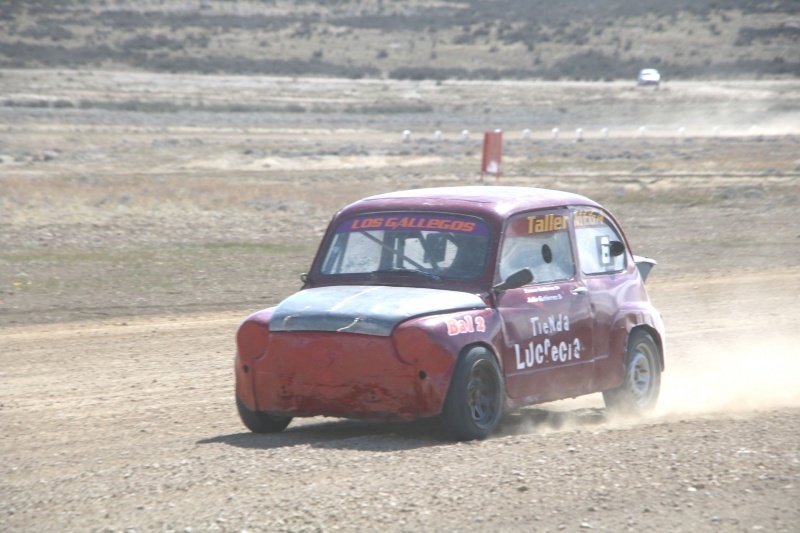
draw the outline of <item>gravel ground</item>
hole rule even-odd
[[[83,326],[10,329],[3,338],[0,359],[4,384],[0,397],[2,472],[0,487],[0,525],[11,531],[75,530],[108,531],[371,531],[379,528],[394,531],[579,531],[796,531],[800,525],[800,446],[796,380],[787,384],[773,406],[726,408],[695,395],[690,409],[675,393],[666,396],[659,415],[642,421],[608,420],[598,397],[555,403],[509,415],[498,434],[487,441],[454,444],[444,439],[436,420],[409,424],[384,424],[317,418],[295,421],[282,435],[251,435],[239,424],[232,401],[231,341],[238,319],[218,314],[186,320],[151,320]],[[690,383],[679,375],[693,364],[680,356],[665,373],[664,389],[680,389]],[[742,394],[754,394],[752,379],[718,373]],[[680,336],[673,349],[691,352],[696,336]],[[717,389],[717,401],[726,395],[704,369],[706,386]]]
[[[232,359],[236,326],[248,313],[275,303],[296,289],[327,220],[336,209],[364,195],[403,188],[471,182],[477,177],[479,146],[450,139],[440,144],[400,141],[400,117],[344,117],[335,131],[309,114],[279,129],[280,116],[163,114],[35,110],[0,108],[0,359],[0,530],[5,531],[692,531],[800,531],[800,369],[797,298],[800,293],[798,137],[781,134],[681,138],[620,136],[603,141],[549,140],[541,129],[528,144],[510,138],[503,184],[561,187],[596,198],[615,212],[636,252],[659,259],[647,286],[668,327],[667,364],[659,407],[653,417],[640,421],[607,419],[599,395],[509,413],[499,432],[487,441],[456,444],[445,440],[436,419],[410,424],[382,424],[319,418],[295,420],[282,435],[250,435],[239,422],[234,405]],[[680,86],[658,110],[664,116],[680,90],[723,102],[729,93],[695,85]],[[1,82],[15,91],[60,91],[58,82],[27,88],[20,73],[9,72]],[[772,98],[791,107],[791,91],[776,92],[766,83],[736,97]],[[485,85],[462,84],[462,101],[483,102]],[[505,86],[503,91],[540,89],[557,94],[561,85]],[[467,119],[479,123],[480,104]],[[203,90],[213,89],[214,77],[206,77]],[[574,94],[594,89],[572,84]],[[37,72],[43,80],[62,76]]]

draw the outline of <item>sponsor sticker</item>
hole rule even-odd
[[[479,221],[443,215],[418,214],[391,215],[373,215],[356,218],[345,222],[339,226],[338,232],[385,230],[393,231],[413,229],[431,231],[439,231],[478,235],[487,235],[488,231],[485,225]]]
[[[555,366],[570,362],[574,360],[580,360],[582,348],[580,341],[576,336],[572,340],[556,342],[552,337],[555,333],[570,332],[570,326],[569,315],[558,314],[542,318],[535,316],[530,319],[532,334],[532,338],[526,346],[514,344],[516,368],[519,371],[535,368],[548,364]]]
[[[447,331],[449,336],[453,336],[461,334],[479,332],[486,332],[486,324],[483,316],[477,316],[467,315],[462,318],[448,318],[446,321]]]

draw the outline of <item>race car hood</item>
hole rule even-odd
[[[476,294],[436,289],[381,286],[332,286],[307,289],[290,296],[275,308],[270,323],[270,330],[275,332],[286,331],[332,331],[381,336],[389,336],[396,325],[410,318],[429,314],[486,307],[485,302]]]

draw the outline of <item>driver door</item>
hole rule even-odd
[[[566,208],[522,214],[509,220],[502,244],[498,272],[501,279],[522,268],[529,268],[535,277],[529,285],[507,290],[496,297],[504,333],[503,360],[507,392],[510,397],[527,401],[538,402],[571,397],[584,393],[590,387],[593,374],[593,350],[590,305],[585,284],[576,273],[574,254],[570,230],[570,213]]]

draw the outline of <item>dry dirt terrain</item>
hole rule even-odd
[[[800,95],[799,82],[673,83],[657,92],[620,83],[416,82],[138,74],[117,72],[1,70],[0,92],[15,103],[0,110],[0,531],[800,531],[800,310]],[[664,315],[668,333],[667,364],[658,411],[645,420],[609,420],[598,395],[526,409],[509,415],[496,435],[485,441],[455,444],[444,439],[435,420],[409,424],[384,424],[321,418],[296,420],[280,435],[250,435],[237,419],[233,398],[233,338],[241,318],[294,292],[332,212],[365,195],[412,187],[472,184],[478,179],[481,131],[491,126],[505,129],[503,184],[566,189],[593,197],[616,213],[635,252],[660,261],[647,282],[651,297]],[[89,102],[93,105],[17,105],[22,102]]]
[[[669,79],[795,79],[800,73],[800,4],[795,0],[660,0],[657,5],[636,0],[562,0],[555,2],[544,0],[339,0],[333,1],[251,0],[0,0],[0,68],[85,68],[194,73],[276,75],[379,79],[526,79],[596,81],[632,80],[641,68],[656,67]]]

